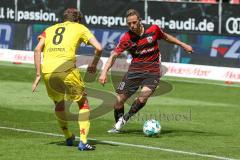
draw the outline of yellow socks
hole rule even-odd
[[[80,109],[79,113],[79,117],[78,122],[80,130],[80,140],[84,143],[88,142],[87,141],[87,136],[89,131],[90,125],[89,116],[90,114],[89,109],[83,108],[85,109]]]
[[[61,129],[62,129],[64,135],[66,139],[71,137],[72,135],[73,134],[69,131],[68,126],[68,122],[63,120],[60,120],[57,116],[56,118],[57,120]]]

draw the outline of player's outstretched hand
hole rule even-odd
[[[90,74],[96,73],[97,67],[93,65],[89,65],[87,69],[88,73],[92,73]]]
[[[40,81],[41,77],[40,75],[37,75],[33,84],[32,85],[32,91],[33,93],[36,89]]]
[[[99,83],[103,85],[104,87],[104,85],[107,81],[107,74],[101,73],[100,77],[99,78]]]
[[[193,48],[189,45],[185,44],[183,47],[183,48],[186,52],[190,54],[194,53]]]

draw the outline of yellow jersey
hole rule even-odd
[[[79,46],[82,42],[86,44],[90,43],[89,42],[89,39],[93,38],[94,36],[90,31],[88,28],[81,24],[75,22],[65,21],[67,22],[60,23],[47,28],[39,37],[40,38],[45,38],[45,44],[43,52],[43,59],[41,67],[42,69],[42,73],[62,72],[76,67],[76,53],[79,47]]]

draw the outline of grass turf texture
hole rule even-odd
[[[101,140],[143,145],[204,154],[235,158],[240,158],[239,148],[240,138],[240,134],[239,121],[240,123],[239,91],[240,87],[237,85],[231,85],[225,86],[223,82],[169,77],[164,77],[163,80],[173,86],[173,90],[166,94],[150,98],[147,104],[140,113],[129,122],[124,128],[122,134],[109,134],[105,132],[113,126],[113,111],[109,112],[95,119],[91,120],[91,125],[89,137],[98,140],[92,140],[91,143],[96,145],[97,150],[92,152],[81,152],[77,150],[77,142],[74,147],[66,147],[64,137],[58,137],[0,129],[0,159],[8,160],[12,159],[16,160],[44,159],[90,159],[94,160],[105,159],[175,159],[212,159],[203,157],[134,147],[102,143]],[[25,129],[45,132],[61,134],[53,113],[53,105],[51,101],[47,96],[44,85],[42,80],[36,93],[31,93],[31,85],[35,77],[35,71],[32,65],[14,65],[10,63],[0,62],[0,126]],[[145,120],[154,117],[160,121],[162,127],[162,131],[160,137],[156,138],[145,137],[142,132],[142,126]],[[86,84],[89,89],[96,89],[101,91],[102,97],[110,92],[114,92],[111,82],[104,87],[96,82]],[[90,95],[89,99],[92,109],[96,108],[103,100]],[[78,134],[78,127],[76,122],[70,122],[70,127],[75,134]],[[77,105],[72,105],[71,111],[76,112]],[[114,101],[112,98],[107,101]],[[130,106],[126,106],[126,111],[129,107]]]

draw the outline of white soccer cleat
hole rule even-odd
[[[126,123],[128,121],[125,121],[123,117],[120,117],[118,121],[115,125],[115,129],[119,131]]]
[[[124,117],[120,117],[118,121],[113,127],[113,128],[107,131],[109,133],[119,133],[121,128],[128,122],[122,118]]]
[[[118,133],[121,132],[114,127],[106,132],[111,133]]]

